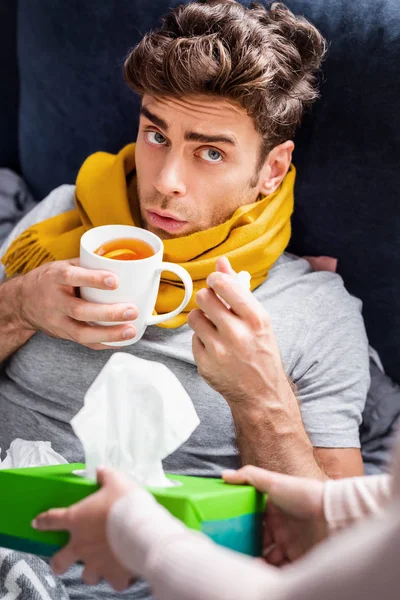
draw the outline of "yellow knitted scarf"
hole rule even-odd
[[[129,189],[135,203],[132,211],[128,197],[127,175],[135,171],[135,144],[129,144],[116,155],[100,152],[90,155],[79,170],[76,186],[76,208],[30,227],[12,243],[2,260],[8,277],[25,273],[49,261],[70,259],[79,256],[80,239],[83,233],[93,227],[109,224],[141,226],[135,176]],[[159,326],[170,328],[178,327],[187,322],[188,312],[196,307],[195,296],[198,290],[206,286],[206,278],[215,268],[217,258],[224,255],[229,259],[235,271],[246,270],[252,275],[251,286],[253,290],[267,279],[269,270],[285,249],[289,241],[291,232],[290,219],[293,210],[295,170],[293,164],[281,185],[272,195],[263,197],[254,203],[240,207],[229,220],[218,226],[183,237],[164,241],[164,260],[182,265],[191,275],[194,285],[193,295],[184,312]],[[183,297],[183,288],[179,279],[171,273],[163,273],[156,308],[158,315],[168,312],[179,305]]]

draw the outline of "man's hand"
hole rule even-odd
[[[251,292],[242,288],[232,276],[233,272],[226,258],[217,261],[217,272],[211,274],[207,280],[210,289],[201,289],[196,297],[199,308],[189,313],[189,324],[194,331],[192,347],[199,374],[226,399],[232,412],[242,464],[250,464],[293,475],[303,475],[319,478],[326,478],[316,461],[311,443],[305,431],[298,402],[293,388],[284,370],[277,342],[267,313]]]
[[[55,574],[61,575],[76,562],[81,561],[85,566],[82,577],[84,582],[90,585],[94,585],[102,579],[106,580],[115,590],[122,591],[134,582],[132,574],[123,567],[117,560],[108,544],[106,532],[106,525],[109,512],[113,503],[136,487],[135,483],[123,475],[111,469],[98,469],[98,482],[103,486],[99,491],[70,508],[54,509],[40,515],[31,523],[34,528],[44,531],[67,531],[71,534],[68,544],[51,559],[51,566]]]
[[[265,515],[263,548],[265,560],[272,565],[281,566],[302,556],[315,545],[327,537],[328,533],[327,523],[324,514],[323,502],[324,486],[323,482],[311,479],[288,476],[251,466],[247,466],[237,471],[227,471],[223,473],[223,479],[229,484],[251,484],[261,492],[268,494],[267,510]]]
[[[73,341],[94,349],[106,349],[107,347],[99,342],[114,342],[133,338],[136,332],[132,324],[109,326],[89,326],[88,322],[103,321],[107,322],[132,321],[137,318],[138,313],[135,306],[128,304],[99,304],[87,302],[77,297],[75,291],[80,285],[101,289],[114,289],[118,287],[117,276],[107,271],[85,269],[79,266],[79,259],[49,262],[21,276],[18,296],[15,307],[20,325],[26,330],[42,331],[51,336]]]
[[[192,344],[193,352],[199,373],[215,390],[222,394],[230,405],[241,402],[249,406],[261,397],[267,398],[271,409],[276,401],[280,406],[290,390],[290,385],[284,371],[276,339],[267,312],[249,291],[244,289],[232,277],[233,272],[226,258],[217,260],[217,268],[220,272],[212,273],[207,280],[210,289],[204,288],[197,293],[196,300],[199,308],[190,312],[188,321],[194,332]],[[231,307],[229,309],[217,296]]]

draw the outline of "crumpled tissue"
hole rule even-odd
[[[142,359],[126,353],[114,353],[86,393],[83,407],[71,421],[71,426],[84,447],[86,467],[85,476],[90,479],[96,479],[96,471],[99,466],[113,467],[133,478],[141,485],[156,487],[167,487],[174,484],[164,475],[162,460],[179,448],[191,435],[200,422],[191,399],[175,375],[163,364]]]
[[[63,457],[52,449],[51,442],[47,441],[31,441],[18,438],[13,441],[6,453],[6,458],[0,462],[0,469],[26,468],[28,467],[47,466],[61,464],[66,464],[67,462]]]

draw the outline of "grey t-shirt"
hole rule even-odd
[[[297,386],[304,425],[315,447],[359,447],[359,427],[369,385],[368,344],[361,314],[361,302],[347,293],[339,276],[328,272],[313,272],[305,261],[285,253],[272,268],[266,281],[253,294],[268,311],[279,346],[285,370]],[[51,441],[54,448],[69,461],[83,461],[82,449],[68,424],[82,405],[84,394],[111,355],[112,350],[94,351],[69,341],[52,339],[39,331],[3,365],[0,376],[0,447],[6,449],[15,437]],[[193,400],[201,423],[188,441],[177,451],[164,461],[166,471],[187,475],[218,476],[223,468],[238,468],[239,461],[231,412],[224,399],[207,385],[198,374],[191,350],[192,332],[187,324],[177,329],[163,329],[156,326],[149,327],[140,343],[121,349],[142,358],[162,362],[178,377]],[[60,186],[20,222],[0,251],[1,256],[14,237],[31,225],[72,208],[74,196],[74,186]],[[111,592],[97,590],[92,597],[112,598]],[[90,597],[88,588],[83,596],[71,594],[73,598]],[[132,598],[146,597],[139,590]]]

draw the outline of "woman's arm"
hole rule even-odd
[[[392,489],[392,478],[387,475],[376,475],[378,476],[359,477],[334,481],[326,481],[324,489],[324,512],[330,530],[333,531],[346,527],[350,524],[370,516],[377,516],[381,514],[390,502]]]
[[[363,529],[352,528],[347,532],[334,536],[303,559],[285,568],[285,572],[219,547],[201,534],[190,531],[156,502],[150,494],[116,471],[108,469],[99,470],[97,477],[102,489],[70,508],[54,509],[39,516],[32,525],[41,530],[66,530],[71,534],[68,544],[52,558],[52,567],[59,575],[78,560],[85,564],[84,581],[94,584],[101,576],[119,590],[125,589],[133,577],[140,576],[148,580],[159,600],[241,600],[245,598],[251,600],[349,600],[355,597],[371,600],[379,593],[379,600],[397,600],[400,584],[400,570],[397,563],[400,552],[400,489],[398,484],[400,465],[398,460],[394,478],[392,507],[377,521],[366,522]],[[301,542],[305,531],[310,539],[309,528],[317,518],[315,536],[297,547],[304,550],[326,537],[327,529],[323,509],[324,484],[320,481],[295,478],[246,466],[239,471],[223,475],[226,480],[248,482],[269,494],[269,511],[272,506],[288,519],[281,521],[281,538],[285,537],[289,551],[296,547],[295,542]]]
[[[280,570],[218,547],[202,535],[187,530],[160,507],[145,493],[132,492],[117,502],[110,513],[108,528],[109,541],[117,559],[134,573],[148,580],[158,600],[288,600],[351,600],[358,598],[365,600],[397,600],[400,587],[400,570],[397,563],[400,552],[400,512],[398,504],[380,520],[367,523],[361,528],[352,528],[347,532],[336,536],[293,565]]]

